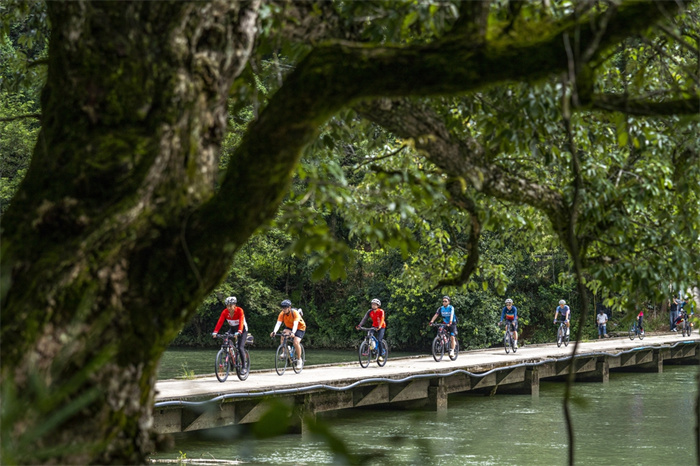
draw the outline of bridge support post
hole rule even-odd
[[[292,416],[290,420],[290,433],[299,434],[303,437],[310,434],[310,424],[315,423],[316,421],[316,412],[314,411],[310,395],[303,396],[303,403],[301,400],[297,400],[295,405],[292,409]]]
[[[428,394],[427,405],[428,409],[440,412],[441,411],[446,411],[448,407],[448,395],[444,377],[440,377],[433,380],[428,388]]]
[[[539,396],[540,380],[540,372],[538,366],[528,367],[524,370],[523,381],[515,383],[503,385],[498,385],[497,392],[505,394],[530,394],[536,398]]]
[[[655,348],[651,354],[651,361],[641,364],[635,367],[635,371],[642,372],[663,373],[663,368],[664,354],[661,349]]]
[[[606,356],[601,359],[600,357],[596,362],[596,367],[594,371],[584,372],[576,375],[576,382],[597,382],[608,383],[609,379],[609,363]]]

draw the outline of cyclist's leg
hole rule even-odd
[[[301,358],[302,355],[300,343],[305,333],[305,331],[297,330],[295,334],[294,335],[293,342],[295,349],[295,353],[297,356],[297,358]]]
[[[239,357],[241,358],[240,363],[241,367],[245,367],[245,353],[244,348],[248,332],[245,329],[238,339],[237,345]]]
[[[518,326],[518,320],[516,319],[515,318],[512,322],[512,329],[514,341],[517,343],[518,339],[518,332],[517,334]]]
[[[375,335],[377,342],[379,354],[382,355],[384,351],[383,347],[381,343],[384,337],[386,328],[381,328],[379,329],[378,329]]]
[[[448,348],[452,351],[454,351],[456,344],[456,337],[457,333],[456,322],[454,322],[450,325],[449,329],[450,333],[450,348]]]

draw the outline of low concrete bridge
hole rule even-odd
[[[446,357],[438,363],[430,356],[389,360],[383,369],[373,364],[363,370],[358,363],[310,366],[297,375],[289,369],[281,378],[273,370],[252,372],[247,380],[241,383],[233,373],[225,383],[219,383],[213,375],[192,380],[169,380],[157,382],[154,412],[155,430],[159,433],[175,433],[256,422],[268,408],[268,400],[275,399],[293,405],[298,418],[296,424],[302,426],[301,420],[320,412],[387,404],[398,409],[421,407],[436,410],[447,410],[449,394],[463,392],[516,393],[538,395],[540,379],[565,380],[572,366],[577,381],[608,382],[609,371],[662,372],[664,364],[700,364],[700,338],[697,334],[686,338],[674,334],[649,336],[642,341],[625,338],[606,339],[580,343],[577,356],[572,358],[573,342],[560,348],[553,344],[527,346],[507,355],[502,347],[463,352],[455,362]]]

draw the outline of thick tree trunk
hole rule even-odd
[[[2,263],[2,383],[15,385],[15,402],[27,410],[14,425],[11,445],[3,444],[5,461],[28,463],[51,461],[69,464],[106,463],[141,463],[153,448],[149,438],[155,370],[161,353],[204,297],[220,281],[235,251],[218,251],[206,273],[199,273],[189,257],[183,233],[189,213],[212,196],[218,165],[217,151],[226,127],[228,88],[246,62],[254,40],[258,3],[214,2],[47,2],[52,28],[48,77],[42,98],[42,129],[29,171],[3,222]],[[46,433],[30,443],[30,436],[50,426]],[[66,408],[62,416],[51,418],[58,405]]]

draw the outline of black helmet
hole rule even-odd
[[[287,299],[286,299],[282,301],[280,305],[281,305],[282,309],[283,308],[291,307],[292,305],[291,301]]]

